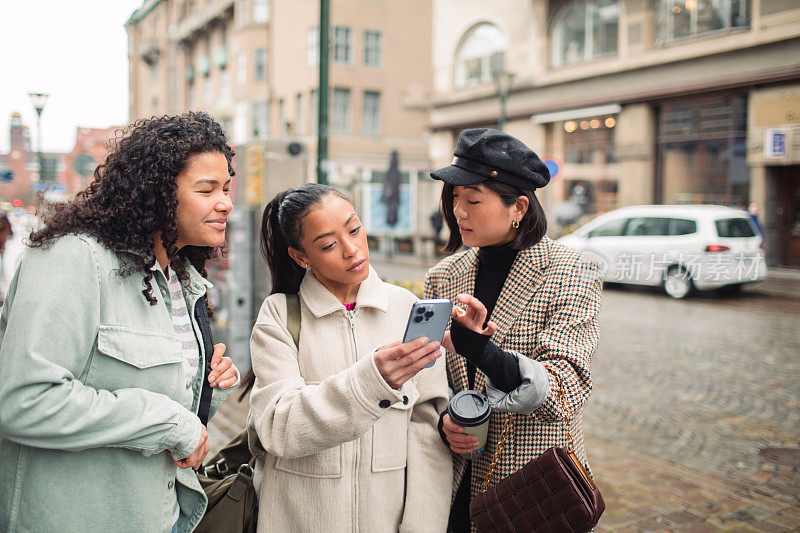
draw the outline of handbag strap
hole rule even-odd
[[[481,492],[486,492],[494,483],[494,474],[502,452],[511,429],[513,427],[514,413],[508,413],[506,417],[499,441],[487,474],[482,485]],[[546,367],[547,371],[553,376],[558,386],[558,395],[557,402],[561,409],[569,440],[568,445],[568,450],[570,453],[574,452],[574,439],[571,429],[571,419],[567,414],[566,409],[565,390],[561,376],[550,367]]]

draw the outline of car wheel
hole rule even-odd
[[[689,272],[681,267],[673,266],[666,273],[663,286],[665,293],[671,297],[677,299],[681,299],[691,294],[694,288]]]

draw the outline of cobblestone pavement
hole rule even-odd
[[[719,475],[722,479],[800,505],[800,476],[796,470],[800,439],[800,314],[774,310],[765,305],[758,311],[697,300],[677,301],[648,293],[606,290],[601,318],[601,342],[593,363],[594,392],[585,410],[586,433],[614,444],[703,472]],[[786,464],[764,460],[758,453],[763,448],[786,448],[792,450],[796,468],[787,480]]]
[[[605,289],[601,318],[601,342],[593,364],[594,391],[585,411],[588,456],[608,506],[597,531],[800,531],[800,302],[790,298],[777,298],[746,292],[737,297],[718,298],[705,295],[680,302],[646,290]],[[244,422],[247,407],[230,399],[208,429],[213,448],[226,441]],[[396,268],[396,279],[420,279],[412,268]],[[770,448],[784,449],[767,457],[759,454],[759,450]]]

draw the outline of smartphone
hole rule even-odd
[[[412,307],[403,339],[404,343],[414,340],[421,337],[427,337],[430,342],[436,341],[441,343],[449,320],[452,308],[452,302],[448,299],[425,299],[423,300],[418,300]],[[430,368],[435,363],[430,363],[423,368]]]

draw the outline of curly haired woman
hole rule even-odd
[[[30,246],[10,285],[0,324],[0,531],[126,531],[149,532],[192,531],[203,514],[207,500],[192,469],[200,466],[209,448],[206,431],[197,414],[206,358],[211,356],[212,413],[240,380],[221,343],[206,355],[194,306],[207,291],[204,262],[224,244],[226,219],[232,207],[229,195],[233,153],[220,126],[205,113],[139,120],[114,142],[106,161],[97,167],[92,184],[67,203],[46,206],[42,228],[31,235]]]

